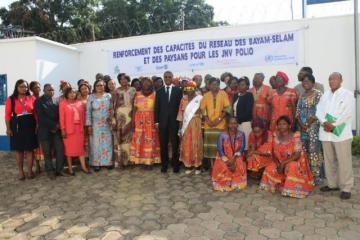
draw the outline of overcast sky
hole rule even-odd
[[[302,18],[302,0],[205,0],[206,2],[214,7],[215,15],[215,20],[219,21],[222,20],[234,25],[241,24],[286,20]],[[316,17],[336,15],[349,14],[353,13],[353,0],[346,0],[348,1],[326,4],[320,4],[308,6],[306,11],[308,17]],[[7,6],[15,0],[0,0],[0,7]],[[293,6],[293,15],[291,9],[291,3]]]

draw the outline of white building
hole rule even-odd
[[[105,74],[109,72],[108,54],[113,50],[133,46],[144,46],[156,43],[167,43],[206,39],[233,38],[244,36],[291,31],[298,31],[299,37],[297,52],[297,62],[292,64],[278,65],[262,65],[236,68],[206,69],[196,72],[186,69],[174,74],[191,77],[195,74],[204,74],[208,73],[217,76],[226,71],[232,72],[236,76],[247,76],[251,78],[255,72],[263,72],[268,78],[279,70],[287,72],[290,78],[290,87],[297,84],[297,72],[303,66],[312,66],[317,81],[322,83],[328,88],[327,80],[330,73],[335,71],[342,72],[344,80],[344,86],[351,90],[355,90],[354,25],[353,16],[348,16],[331,17],[259,24],[209,28],[149,35],[76,44],[69,46],[37,37],[0,40],[0,76],[7,78],[7,96],[11,95],[16,81],[21,78],[29,81],[37,80],[43,83],[53,83],[57,88],[60,80],[65,79],[76,85],[77,79],[84,78],[93,83],[95,74],[100,72]],[[5,134],[5,121],[0,120],[0,149],[8,149],[8,140]],[[0,108],[0,119],[4,119],[4,107],[3,104]],[[158,71],[156,75],[162,75],[162,71]]]

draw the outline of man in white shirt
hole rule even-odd
[[[354,184],[351,147],[353,135],[352,134],[352,118],[355,101],[353,93],[350,91],[341,87],[342,81],[342,74],[335,72],[329,76],[329,82],[330,90],[328,91],[322,96],[318,105],[316,115],[322,125],[319,131],[319,138],[322,142],[325,164],[325,172],[328,185],[319,189],[323,192],[334,191],[341,190],[340,199],[349,199],[351,196],[351,190]]]

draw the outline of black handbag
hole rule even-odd
[[[14,133],[18,131],[18,121],[17,116],[15,112],[15,100],[13,96],[10,97],[11,101],[11,112],[10,127],[13,133]]]

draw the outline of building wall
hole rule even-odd
[[[68,49],[61,46],[56,46],[49,44],[45,42],[37,41],[36,44],[36,78],[41,84],[48,83],[54,84],[56,91],[58,91],[59,81],[62,80],[66,80],[76,85],[76,83],[80,76],[79,71],[79,52],[72,49]]]
[[[79,52],[73,48],[47,40],[34,37],[26,38],[3,40],[0,41],[0,74],[7,74],[7,95],[10,96],[12,94],[14,87],[16,81],[21,78],[29,81],[38,80],[42,85],[46,83],[51,83],[55,85],[55,89],[58,89],[59,80],[64,79],[69,80],[75,84],[79,77]],[[4,119],[4,115],[5,109],[4,105],[0,105],[0,150],[5,150],[9,149],[9,140],[6,136],[6,127]]]
[[[355,86],[354,81],[355,76],[354,67],[354,49],[353,16],[342,16],[338,17],[333,17],[260,24],[210,28],[177,32],[157,34],[101,41],[72,45],[81,51],[80,58],[80,76],[93,82],[95,74],[99,72],[104,73],[108,73],[108,53],[115,49],[137,45],[142,46],[146,46],[155,42],[159,44],[169,42],[200,39],[210,39],[225,38],[295,30],[299,30],[300,35],[299,48],[299,60],[297,64],[265,66],[256,66],[243,68],[221,69],[210,69],[197,72],[186,71],[174,73],[177,75],[183,75],[191,77],[196,73],[204,74],[209,73],[218,77],[223,71],[229,71],[237,76],[241,76],[245,75],[251,78],[255,72],[264,72],[267,78],[275,74],[277,70],[282,70],[288,73],[291,80],[289,85],[293,86],[297,84],[297,73],[300,68],[305,65],[312,67],[317,81],[324,83],[328,87],[327,80],[330,73],[334,71],[338,71],[342,73],[344,77],[345,87],[349,88],[353,90]],[[163,74],[159,71],[158,75]]]

